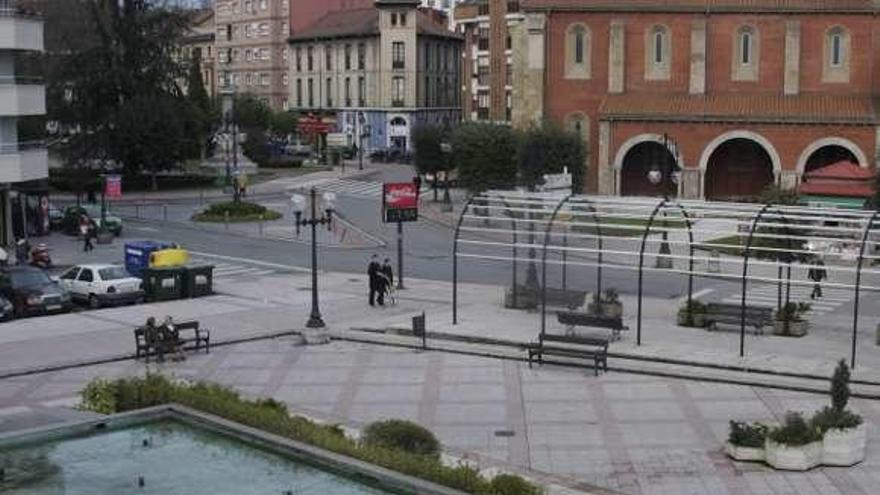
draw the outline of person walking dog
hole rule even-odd
[[[811,299],[818,299],[822,297],[822,291],[821,282],[827,278],[827,272],[824,267],[824,262],[820,259],[815,262],[814,267],[811,267],[808,273],[808,278],[814,282],[813,289],[811,295]]]

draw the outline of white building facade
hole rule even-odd
[[[328,14],[290,39],[290,108],[306,114],[313,114],[334,125],[335,131],[346,135],[349,143],[358,145],[366,151],[389,148],[401,150],[411,150],[411,130],[421,124],[456,125],[460,118],[460,70],[461,38],[418,10],[419,0],[378,0],[373,8],[342,11]]]

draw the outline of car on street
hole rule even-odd
[[[0,321],[8,321],[14,318],[15,314],[14,307],[10,301],[4,297],[0,296]]]
[[[15,317],[66,312],[72,310],[72,301],[69,293],[42,270],[38,268],[27,266],[3,267],[0,271],[0,295],[12,302]]]
[[[48,209],[48,213],[50,228],[52,230],[60,230],[63,228],[64,214],[59,208],[54,205],[50,203]]]
[[[84,214],[94,221],[97,228],[100,230],[102,226],[101,205],[86,204],[78,206],[70,206],[65,209],[63,218],[64,232],[69,235],[79,235],[80,218]],[[123,228],[123,222],[121,218],[112,214],[108,207],[105,212],[104,217],[107,229],[115,235],[119,236]]]
[[[61,286],[69,292],[74,300],[78,302],[86,303],[93,308],[110,305],[141,302],[144,298],[144,293],[142,280],[131,276],[123,266],[111,264],[85,264],[74,266],[63,272],[58,279]]]

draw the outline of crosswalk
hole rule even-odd
[[[295,189],[305,191],[313,187],[322,192],[331,192],[340,195],[362,198],[379,198],[382,194],[382,182],[340,178],[333,179],[320,179],[297,183]],[[421,192],[423,194],[430,190],[430,186],[423,182]]]
[[[818,316],[833,312],[838,308],[852,301],[854,296],[852,290],[823,288],[823,297],[814,301],[810,297],[812,286],[791,286],[790,302],[804,302],[810,304],[811,308],[807,315],[812,316]],[[762,284],[747,288],[747,305],[771,307],[776,308],[778,301],[778,288],[774,285]],[[741,304],[741,295],[737,293],[725,297],[721,302],[736,305]],[[783,287],[783,301],[785,298],[785,287]]]
[[[260,277],[279,273],[283,270],[239,263],[230,262],[195,256],[189,261],[194,264],[209,264],[214,266],[213,275],[214,280],[221,279],[238,279],[243,278],[252,279]]]

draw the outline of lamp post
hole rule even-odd
[[[680,174],[677,157],[678,156],[677,143],[664,133],[662,145],[663,146],[662,159],[658,159],[647,175],[649,182],[655,186],[662,183],[662,191],[664,199],[669,199],[672,188],[678,185]],[[666,214],[664,209],[662,228],[662,240],[655,264],[656,268],[669,269],[673,268],[673,261],[671,257],[671,250],[668,241]],[[673,160],[671,164],[669,159],[671,154]]]
[[[232,186],[232,178],[233,170],[238,173],[238,163],[237,159],[238,151],[238,137],[235,106],[236,94],[235,85],[232,83],[231,88],[222,93],[222,109],[224,126],[227,136],[231,143],[227,140],[225,148],[226,152],[225,175],[225,186],[228,187]],[[238,202],[238,188],[234,188],[233,192],[235,201]]]
[[[306,324],[306,328],[322,328],[326,326],[322,318],[319,308],[317,269],[317,246],[316,237],[318,225],[328,224],[328,231],[331,225],[334,208],[335,195],[329,192],[322,194],[325,205],[324,213],[319,217],[317,211],[317,190],[313,187],[310,191],[310,197],[311,213],[310,218],[302,219],[306,200],[302,195],[296,194],[291,197],[295,219],[295,224],[297,236],[299,235],[301,226],[310,226],[312,235],[311,250],[312,296],[310,317]]]
[[[441,150],[444,155],[445,166],[445,170],[443,170],[444,178],[443,185],[444,183],[444,190],[442,212],[451,212],[453,209],[449,189],[449,170],[451,169],[450,164],[453,149],[451,144],[447,142],[441,142],[440,146]],[[436,176],[440,174],[435,172],[435,196],[436,194]]]

